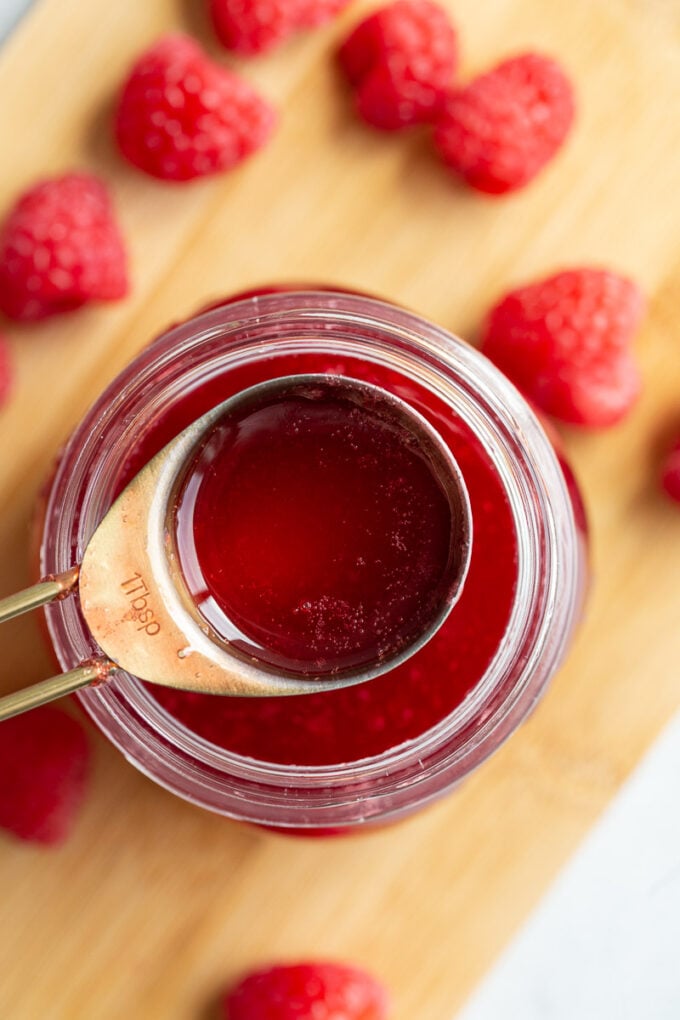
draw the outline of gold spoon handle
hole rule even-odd
[[[62,697],[103,678],[110,664],[103,659],[92,663],[84,664],[74,669],[39,682],[27,688],[0,698],[0,722]]]
[[[74,567],[64,573],[48,579],[43,580],[32,586],[0,600],[0,623],[4,622],[9,620],[71,593],[78,579],[79,573],[79,567]]]
[[[104,679],[113,666],[107,659],[95,659],[67,672],[44,680],[24,689],[0,698],[0,722],[39,706],[60,698],[92,683]],[[72,592],[78,580],[80,570],[77,566],[57,576],[43,580],[28,588],[0,600],[0,623],[4,622],[60,598],[64,598]]]

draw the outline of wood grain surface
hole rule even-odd
[[[6,1020],[183,1020],[208,1016],[217,989],[244,967],[273,959],[323,954],[357,960],[376,970],[395,991],[395,1020],[449,1020],[531,909],[680,701],[680,515],[654,488],[659,450],[680,413],[680,75],[678,6],[670,0],[450,0],[463,37],[465,76],[529,46],[561,56],[577,81],[581,116],[570,144],[550,169],[524,193],[496,202],[458,188],[430,155],[425,134],[379,137],[356,122],[329,58],[335,40],[368,4],[356,3],[332,28],[298,39],[269,58],[238,64],[217,49],[202,16],[203,0],[41,0],[0,53],[0,137],[3,141],[2,209],[34,178],[73,167],[90,167],[110,180],[133,257],[134,291],[128,300],[28,328],[7,327],[18,374],[13,400],[0,416],[0,585],[3,595],[27,583],[27,530],[35,494],[61,441],[108,380],[166,323],[186,316],[207,299],[268,280],[321,280],[384,294],[472,339],[488,303],[508,286],[566,264],[608,263],[639,278],[650,297],[650,312],[638,344],[647,388],[632,418],[609,434],[566,436],[591,512],[594,540],[594,586],[588,614],[569,661],[530,721],[451,798],[399,827],[359,838],[322,842],[293,840],[248,829],[201,812],[155,787],[98,737],[92,789],[71,840],[55,852],[0,840],[0,1016]],[[219,60],[239,66],[283,111],[275,143],[248,165],[224,177],[180,188],[155,183],[120,162],[109,139],[110,105],[117,83],[138,51],[170,27],[196,33]],[[2,689],[10,690],[47,674],[35,619],[21,619],[3,629]]]

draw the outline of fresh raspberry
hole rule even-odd
[[[226,48],[245,55],[252,55],[265,52],[274,48],[294,33],[298,29],[300,0],[210,0],[209,10],[216,33],[221,42]]]
[[[458,61],[458,46],[456,33],[445,10],[432,0],[398,0],[375,12],[356,26],[339,50],[340,64],[351,85],[355,86],[357,109],[363,119],[373,126],[385,130],[395,130],[414,124],[432,121],[440,114]]]
[[[630,352],[630,343],[643,314],[644,300],[635,283],[611,271],[587,268],[564,271],[509,293],[490,312],[482,339],[482,350],[540,409],[566,422],[598,427],[611,425],[623,418],[637,398],[640,388],[639,372]]]
[[[276,119],[275,111],[252,87],[236,75],[212,62],[191,38],[178,34],[163,37],[137,60],[123,88],[116,113],[115,132],[121,152],[133,164],[150,175],[167,180],[182,181],[226,170],[236,165],[261,147],[272,133]]]
[[[12,389],[13,379],[13,372],[9,346],[6,337],[0,333],[0,407],[6,402]]]
[[[23,840],[47,844],[58,844],[68,835],[84,795],[90,762],[90,750],[85,731],[78,721],[58,708],[46,706],[0,723],[0,826]]]
[[[435,144],[445,162],[474,188],[485,193],[500,194],[515,190],[527,184],[553,158],[565,139],[574,120],[575,104],[572,86],[563,69],[553,60],[540,54],[528,53],[506,61],[450,95],[435,131]]]
[[[224,1020],[320,1020],[386,1020],[388,1004],[387,993],[380,983],[365,971],[339,964],[314,962],[301,964],[277,966],[250,974],[222,999]]]
[[[71,173],[64,176],[40,182],[20,197],[0,230],[0,308],[8,317],[18,320],[37,320],[53,314],[74,309],[91,300],[113,300],[123,297],[128,290],[125,249],[107,190],[95,176],[79,173]]]
[[[662,486],[666,493],[674,500],[680,503],[680,439],[678,439],[668,455],[663,466],[661,480]]]
[[[210,13],[217,35],[225,47],[245,55],[260,54],[272,49],[300,29],[315,27],[335,17],[347,4],[350,0],[210,0]]]

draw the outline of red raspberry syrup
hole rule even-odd
[[[363,380],[397,395],[428,420],[449,447],[461,471],[470,501],[473,535],[470,564],[461,595],[441,628],[423,647],[401,665],[368,682],[340,690],[292,697],[230,698],[185,692],[149,685],[148,691],[167,711],[197,735],[226,750],[273,763],[314,766],[350,762],[382,753],[429,730],[456,709],[481,679],[500,645],[510,617],[517,579],[517,542],[512,514],[498,472],[472,431],[434,394],[397,371],[372,362],[351,358],[334,361],[320,352],[282,355],[232,369],[187,393],[158,418],[152,430],[144,435],[119,480],[121,489],[148,460],[189,423],[230,396],[262,381],[287,375],[326,373]],[[215,524],[199,520],[202,569],[210,570],[209,539],[215,537]],[[293,587],[276,597],[295,605]],[[302,535],[302,523],[296,526],[293,513],[288,522],[293,534]],[[234,521],[230,527],[243,528],[249,539],[255,532]],[[258,507],[254,492],[247,497],[250,507]],[[253,562],[250,569],[261,577],[263,568]],[[291,584],[290,562],[286,567],[286,583]],[[316,526],[307,510],[306,522]],[[284,563],[277,553],[276,566]],[[234,573],[228,583],[238,581]]]
[[[406,417],[407,410],[375,388],[332,376],[308,377],[284,380],[273,390],[246,392],[210,433],[186,471],[178,497],[175,524],[177,548],[188,588],[203,617],[234,649],[277,670],[312,676],[362,671],[393,660],[413,646],[446,611],[449,594],[464,568],[468,542],[461,526],[458,488],[442,475],[449,462],[438,461]]]

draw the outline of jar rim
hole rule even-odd
[[[137,413],[160,414],[159,403],[204,378],[212,362],[231,366],[268,355],[296,350],[332,351],[335,357],[355,353],[367,359],[365,331],[371,335],[371,360],[404,370],[445,400],[472,429],[498,470],[510,504],[518,540],[518,578],[511,616],[502,642],[483,676],[454,711],[419,737],[370,758],[331,766],[295,766],[259,761],[215,747],[168,714],[138,680],[121,673],[109,684],[83,691],[78,697],[90,715],[130,761],[161,785],[207,808],[251,821],[298,827],[342,826],[377,818],[390,820],[442,794],[489,755],[519,724],[542,691],[563,656],[575,624],[582,593],[582,553],[567,486],[555,452],[533,412],[508,380],[474,348],[416,315],[373,298],[320,291],[301,291],[252,297],[205,312],[163,334],[131,362],[91,408],[66,444],[49,493],[41,553],[42,572],[55,573],[68,567],[83,548],[111,500],[109,462],[137,425]],[[72,603],[62,601],[46,610],[48,629],[62,668],[71,668],[83,653],[83,635],[77,635],[78,615]],[[100,464],[95,479],[85,483],[94,462]],[[75,536],[73,522],[77,506],[81,510]],[[178,375],[180,356],[188,363]]]

